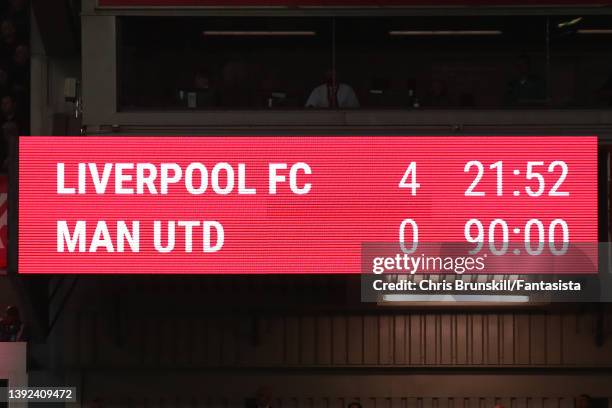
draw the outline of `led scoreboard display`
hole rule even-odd
[[[501,268],[511,268],[513,273],[596,273],[597,243],[597,137],[330,137],[258,136],[242,137],[116,136],[60,137],[24,136],[19,140],[18,271],[23,274],[65,273],[126,274],[312,274],[361,273],[365,253],[387,245],[397,245],[403,254],[421,257],[442,253],[458,243],[463,257],[475,257],[472,273],[496,273]],[[581,266],[571,260],[581,259]]]

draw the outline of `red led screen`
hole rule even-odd
[[[123,136],[53,137],[32,136],[19,138],[19,273],[149,273],[206,274],[360,273],[363,244],[404,242],[405,246],[450,243],[490,243],[504,259],[561,250],[564,244],[596,244],[597,238],[597,137],[279,137],[195,137],[169,136],[149,137]]]

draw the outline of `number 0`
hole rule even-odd
[[[411,254],[415,252],[418,246],[418,226],[414,220],[410,219],[406,219],[402,221],[399,230],[399,241],[401,250],[406,254]],[[412,228],[412,241],[413,243],[411,248],[407,249],[405,245],[405,233],[406,225],[410,225]]]

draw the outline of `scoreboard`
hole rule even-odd
[[[376,136],[223,136],[111,136],[65,137],[23,136],[19,141],[18,272],[24,274],[349,274],[374,271],[368,261],[382,255],[395,259],[388,264],[395,269],[406,256],[425,258],[444,255],[473,259],[471,273],[562,273],[597,273],[597,137],[503,136],[454,137]]]

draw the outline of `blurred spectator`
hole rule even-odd
[[[335,71],[330,70],[325,73],[325,83],[318,86],[312,91],[305,105],[308,108],[338,108],[342,109],[353,108],[359,108],[360,106],[357,96],[352,87],[344,83],[338,81]]]
[[[272,392],[270,388],[265,386],[263,386],[258,389],[256,393],[256,398],[257,408],[271,408],[272,398]]]
[[[520,56],[516,63],[516,74],[514,78],[508,82],[505,98],[505,104],[511,106],[540,104],[544,102],[546,94],[545,83],[540,76],[533,73],[531,59],[527,56]]]
[[[19,101],[27,101],[29,98],[30,68],[29,59],[29,46],[21,44],[16,47],[15,52],[12,58],[12,69],[10,72],[10,76],[12,84],[12,92]],[[24,121],[21,125],[25,125],[25,121],[30,122],[29,121],[29,107],[25,104],[18,104],[19,115]],[[27,128],[23,126],[18,130],[23,131]]]
[[[575,400],[575,408],[591,408],[592,406],[592,399],[590,395],[586,394],[580,394]]]
[[[7,170],[12,145],[20,134],[24,135],[29,134],[29,100],[30,78],[30,51],[28,43],[29,33],[29,0],[9,0],[1,3],[0,10],[0,67],[0,163],[1,171]]]
[[[0,99],[1,125],[4,132],[5,128],[11,129],[15,128],[16,134],[5,132],[5,136],[16,136],[24,133],[27,129],[27,124],[24,123],[18,112],[16,100],[14,96],[7,94]]]
[[[25,32],[19,32],[14,20],[5,18],[2,22],[0,27],[0,31],[2,43],[2,52],[0,55],[0,70],[3,71],[0,75],[0,90],[2,90],[4,95],[8,93],[21,93],[24,99],[22,106],[28,106],[27,100],[29,97],[28,93],[30,78],[30,50],[26,40],[28,28],[24,28]],[[21,0],[11,0],[8,13],[12,16],[18,16],[22,14],[26,22],[28,22],[26,1]]]
[[[0,130],[1,134],[0,143],[0,171],[7,172],[9,163],[9,155],[12,150],[12,146],[16,141],[20,131],[21,122],[18,118],[14,98],[9,95],[5,95],[0,101],[0,110],[1,114],[0,119]]]
[[[4,11],[4,17],[11,20],[15,24],[16,30],[16,34],[19,39],[23,39],[28,37],[29,29],[29,5],[27,0],[9,0],[7,5]]]
[[[21,320],[19,310],[14,306],[8,306],[5,311],[4,316],[0,320],[0,341],[10,342],[23,341],[23,324]]]
[[[29,63],[30,55],[28,46],[24,44],[20,44],[15,47],[15,50],[12,59],[13,67],[17,74],[12,78],[16,81],[19,81],[19,77],[24,77],[20,84],[26,85],[29,80]]]
[[[9,0],[7,8],[5,12],[6,16],[18,22],[18,24],[22,22],[26,25],[29,18],[29,5],[27,0]]]
[[[426,107],[446,107],[450,106],[450,102],[448,94],[448,87],[445,81],[438,79],[432,81],[431,87],[424,99],[423,104]]]
[[[18,43],[18,38],[17,27],[14,21],[10,19],[4,19],[0,25],[1,44],[0,53],[0,58],[6,60],[12,56],[16,47]]]
[[[17,140],[18,132],[16,127],[13,122],[9,122],[2,126],[2,136],[0,140],[0,173],[8,173],[9,170],[12,147]]]
[[[347,408],[362,408],[362,406],[359,402],[353,401],[355,402],[350,402],[347,406]]]
[[[9,73],[9,69],[6,66],[0,65],[0,95],[5,95],[11,92],[12,90],[12,85],[10,81]]]
[[[262,386],[257,389],[254,398],[247,400],[245,404],[246,408],[272,408],[272,392],[270,388],[266,386]]]

